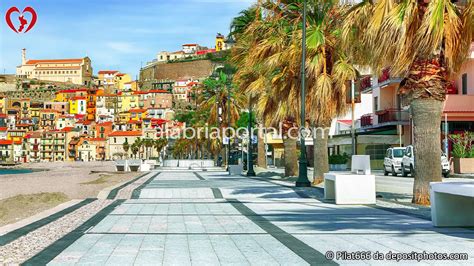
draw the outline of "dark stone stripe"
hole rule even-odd
[[[86,199],[74,205],[60,211],[49,216],[27,225],[12,231],[0,237],[0,246],[3,246],[43,226],[55,221],[64,216],[80,208],[85,205],[89,204],[98,199]]]
[[[219,188],[211,188],[212,192],[213,192],[214,198],[219,199],[223,199],[223,196]]]
[[[398,214],[409,216],[420,219],[431,221],[431,217],[427,217],[423,215],[413,213],[409,212],[399,209],[384,207],[376,205],[366,205],[366,206],[381,210],[386,211],[393,213]]]
[[[117,200],[112,203],[100,211],[88,220],[78,227],[37,254],[33,257],[23,263],[22,265],[45,265],[51,261],[73,243],[76,241],[86,233],[86,231],[95,226],[109,214],[118,206],[122,204],[126,200]]]
[[[264,178],[258,177],[249,177],[249,178],[253,179],[270,183],[274,185],[280,186],[291,189],[300,197],[303,198],[312,198],[311,196],[307,195],[304,191],[291,186],[281,184],[272,182],[273,181]],[[314,187],[313,189],[315,189]]]
[[[235,208],[241,213],[265,231],[307,262],[312,265],[338,265],[336,262],[326,259],[325,255],[311,247],[305,243],[283,230],[252,210],[238,200],[236,199],[226,200]]]
[[[158,173],[154,175],[141,185],[133,190],[131,197],[131,199],[138,199],[140,198],[141,190],[146,186],[152,182],[161,172],[158,172]]]
[[[205,179],[201,176],[201,175],[196,172],[193,172],[196,177],[200,180],[207,180]]]
[[[145,173],[134,179],[118,187],[111,190],[108,195],[107,199],[115,199],[115,198],[120,190],[129,185],[135,182],[149,173]]]

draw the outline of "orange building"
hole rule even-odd
[[[113,122],[109,121],[108,122],[104,122],[96,124],[95,127],[95,133],[96,131],[95,137],[98,138],[107,138],[109,135],[113,130]]]

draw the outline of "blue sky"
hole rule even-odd
[[[141,63],[153,60],[159,51],[176,51],[185,43],[196,43],[210,47],[214,45],[214,39],[217,32],[228,34],[230,21],[242,10],[250,6],[255,0],[64,0],[0,0],[0,72],[14,73],[17,65],[21,64],[21,48],[27,48],[27,59],[81,58],[87,55],[91,58],[95,74],[100,70],[119,70],[134,76],[138,74]],[[22,10],[27,6],[32,6],[38,14],[36,25],[27,34],[17,34],[8,27],[5,21],[5,13],[12,5]],[[17,23],[17,16],[12,15],[12,20]]]

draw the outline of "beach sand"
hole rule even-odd
[[[110,161],[99,162],[56,162],[26,163],[21,165],[20,168],[27,168],[39,170],[32,173],[22,174],[0,175],[0,200],[22,194],[34,194],[44,192],[60,192],[65,194],[70,199],[76,199],[95,198],[102,189],[115,185],[115,184],[129,180],[140,175],[140,173],[127,173],[121,174],[115,172],[114,162]],[[91,171],[100,172],[102,173],[91,173]]]

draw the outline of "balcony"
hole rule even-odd
[[[360,121],[361,119],[361,127],[365,127],[372,126],[373,124],[373,114],[367,114],[362,116],[361,115]]]
[[[375,114],[368,114],[361,116],[360,120],[362,128],[374,128],[393,125],[409,125],[409,110],[390,109],[386,109],[381,111],[377,111]]]
[[[392,109],[387,109],[382,111],[376,112],[378,119],[378,124],[383,124],[397,122],[408,122],[409,120],[409,112],[404,110]]]

